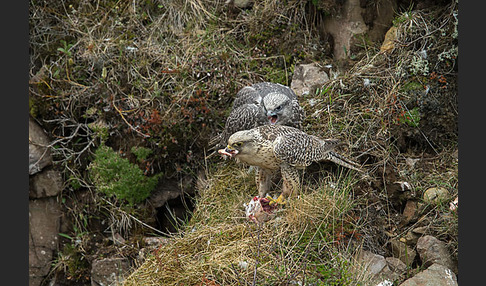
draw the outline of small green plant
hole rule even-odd
[[[147,198],[155,187],[158,181],[159,176],[147,177],[137,165],[130,163],[128,159],[122,157],[110,147],[102,145],[95,151],[95,157],[88,169],[90,177],[99,191],[109,196],[115,196],[116,198],[125,200],[132,205],[141,202]]]
[[[61,41],[62,47],[57,48],[57,50],[64,54],[65,54],[69,57],[73,56],[70,50],[74,45],[75,44],[68,44],[66,41],[62,40]]]
[[[95,134],[95,136],[100,138],[101,142],[105,143],[109,136],[109,128],[106,123],[103,122],[105,121],[94,121],[96,122],[89,123],[88,126]]]
[[[330,104],[332,104],[332,100],[331,95],[329,91],[330,91],[331,86],[322,86],[321,88],[317,88],[315,92],[316,97],[323,97],[327,94],[329,93],[329,100]]]
[[[139,162],[146,160],[153,152],[152,150],[148,148],[142,147],[133,146],[131,149],[131,151],[136,157]]]
[[[419,108],[417,107],[407,111],[403,111],[398,119],[400,123],[404,123],[412,127],[417,127],[419,126],[420,116]]]
[[[393,26],[398,27],[403,24],[408,22],[412,20],[413,18],[412,9],[413,11],[413,4],[409,4],[411,5],[407,8],[407,11],[401,13],[395,18],[392,21]]]
[[[53,260],[52,267],[52,272],[60,271],[66,273],[70,279],[75,281],[79,281],[89,273],[89,264],[84,255],[76,245],[72,243],[69,243],[64,245],[63,249],[58,254],[57,258]]]
[[[404,92],[417,91],[423,91],[424,89],[424,85],[416,81],[408,81],[400,87],[400,90]]]
[[[72,175],[69,178],[69,180],[70,184],[73,189],[74,190],[78,190],[82,187],[81,183],[79,179]]]

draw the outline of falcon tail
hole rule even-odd
[[[364,172],[364,171],[359,164],[335,152],[331,151],[328,154],[328,160],[333,162],[337,164],[360,172]]]

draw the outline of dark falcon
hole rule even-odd
[[[282,125],[291,126],[300,129],[302,128],[302,122],[304,118],[304,111],[298,102],[296,94],[289,87],[279,84],[267,82],[261,82],[242,88],[237,94],[233,103],[232,109],[226,121],[224,129],[221,134],[211,140],[210,145],[215,146],[216,145],[215,149],[222,148],[225,146],[228,139],[232,134],[238,131],[251,129],[258,126],[267,125]]]

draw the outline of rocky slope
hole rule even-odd
[[[198,285],[220,285],[255,282],[285,285],[300,282],[354,285],[430,285],[457,285],[458,184],[457,133],[457,3],[453,1],[390,1],[371,3],[360,1],[293,1],[284,5],[278,1],[217,1],[205,3],[174,1],[163,3],[148,1],[125,4],[101,0],[97,5],[74,2],[64,5],[43,1],[30,4],[31,55],[29,101],[29,285],[118,285],[146,285],[169,276]],[[243,206],[253,195],[253,178],[244,169],[207,153],[208,140],[220,131],[237,89],[259,80],[282,83],[294,89],[307,115],[303,129],[321,137],[338,138],[350,144],[345,152],[365,166],[370,176],[360,179],[329,163],[313,164],[304,174],[303,198],[298,198],[260,230],[263,243],[257,239],[258,230],[245,219]],[[257,243],[272,259],[261,257],[267,264],[253,267],[255,252],[238,249],[240,257],[224,252],[231,245],[248,245],[252,251]],[[156,188],[129,195],[130,187],[108,177],[122,176],[147,187],[151,177],[159,180]],[[114,168],[100,180],[96,173],[100,166]],[[289,252],[287,257],[275,252],[275,246]],[[326,223],[330,227],[322,228],[314,222]],[[316,209],[319,201],[328,207]],[[188,267],[183,272],[176,265]],[[280,263],[289,268],[277,269]]]

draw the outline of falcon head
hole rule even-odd
[[[247,155],[251,155],[254,151],[254,143],[255,145],[253,130],[244,130],[236,132],[230,136],[228,140],[228,144],[225,149],[218,150],[219,154],[228,156],[233,158],[240,154]]]
[[[263,98],[263,104],[265,108],[268,121],[271,125],[278,124],[285,125],[289,119],[292,112],[291,107],[291,99],[286,95],[281,93],[277,93],[273,92],[274,93],[270,93]]]

